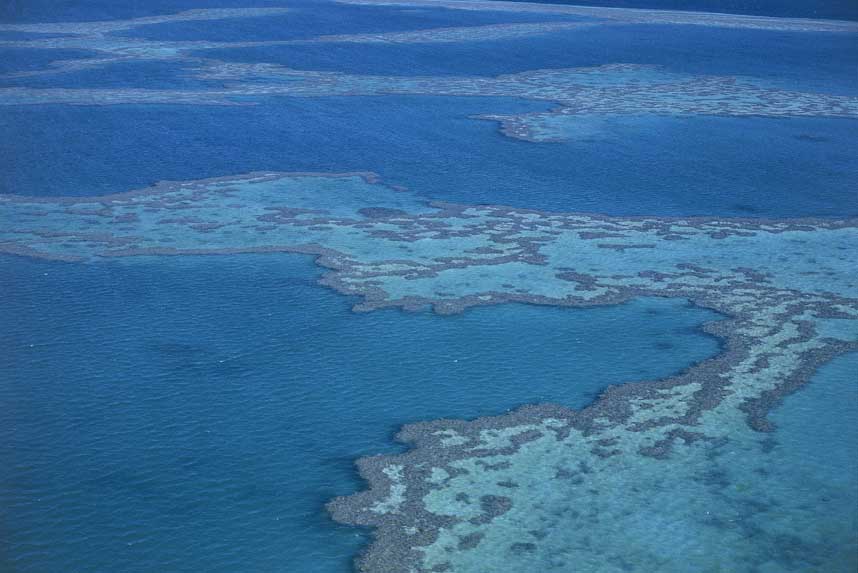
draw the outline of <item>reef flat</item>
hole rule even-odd
[[[194,78],[228,83],[223,88],[199,90],[24,88],[0,88],[0,105],[45,104],[101,105],[137,104],[252,105],[255,97],[280,96],[305,97],[395,95],[511,97],[559,103],[558,107],[546,112],[511,115],[485,114],[475,117],[500,123],[502,133],[511,137],[537,142],[555,141],[574,136],[577,130],[589,130],[586,119],[633,115],[661,115],[680,116],[701,115],[781,117],[825,117],[858,118],[858,98],[854,97],[778,89],[753,80],[726,76],[699,76],[670,72],[656,66],[624,64],[613,64],[587,68],[540,70],[494,77],[417,77],[352,75],[333,72],[300,71],[273,64],[245,64],[208,61],[193,72]]]
[[[11,154],[20,165],[0,196],[0,254],[69,262],[55,265],[5,257],[15,266],[33,266],[16,281],[39,302],[17,303],[14,289],[6,298],[22,317],[9,336],[41,324],[47,342],[67,314],[79,314],[81,332],[101,328],[88,315],[119,282],[133,290],[140,278],[174,265],[173,278],[212,279],[232,308],[235,339],[284,337],[278,327],[295,323],[304,354],[236,352],[234,339],[178,376],[159,379],[170,397],[176,380],[253,386],[246,374],[265,361],[270,381],[247,404],[257,404],[283,392],[285,409],[304,413],[306,434],[291,450],[252,413],[259,435],[236,423],[233,436],[266,436],[290,467],[305,449],[317,456],[287,488],[261,486],[263,499],[295,500],[290,529],[271,530],[254,541],[196,530],[196,507],[167,488],[147,491],[182,511],[124,529],[147,540],[154,561],[124,560],[148,571],[180,562],[145,532],[192,524],[195,531],[173,548],[190,570],[200,570],[199,553],[230,553],[228,571],[266,557],[250,569],[283,568],[282,554],[302,560],[296,570],[331,570],[307,561],[336,553],[326,531],[300,538],[319,502],[355,489],[329,489],[334,454],[342,484],[351,479],[351,458],[385,450],[387,442],[367,447],[353,419],[334,429],[324,421],[350,410],[376,428],[442,416],[482,418],[407,424],[397,438],[411,447],[406,453],[362,458],[357,464],[369,488],[326,505],[337,522],[373,528],[374,540],[356,562],[362,571],[625,571],[781,573],[855,571],[858,557],[854,460],[826,463],[854,447],[850,410],[808,393],[832,393],[823,364],[858,347],[858,227],[846,182],[853,170],[846,120],[858,117],[849,58],[834,57],[858,32],[857,22],[470,0],[347,0],[280,8],[206,9],[129,19],[0,25],[0,46],[11,56],[0,81],[0,103],[15,118],[6,125],[22,143]],[[333,295],[276,268],[288,257],[253,257],[244,253],[305,253],[326,269],[319,283],[356,299],[355,312],[397,309],[455,315],[477,306],[516,303],[561,307],[588,307],[646,300],[705,308],[708,352],[677,362],[679,355],[640,326],[665,322],[655,309],[620,325],[626,337],[658,349],[659,370],[631,368],[609,378],[581,374],[552,357],[576,342],[546,325],[554,343],[523,359],[541,341],[515,321],[510,364],[491,357],[472,386],[444,350],[426,350],[416,337],[401,354],[430,355],[427,377],[449,383],[433,387],[380,361],[355,404],[337,390],[344,365],[338,349],[379,331],[328,333],[339,342],[320,349],[303,327],[327,321],[318,311]],[[136,318],[94,355],[70,344],[89,363],[76,378],[34,368],[21,388],[50,377],[69,387],[56,402],[77,394],[76,381],[100,376],[111,390],[122,375],[146,383],[137,370],[100,370],[99,357],[132,356],[148,363],[161,354],[137,349]],[[407,321],[377,347],[424,331],[408,320],[428,318],[449,327],[479,314],[534,307],[510,305],[451,318],[384,312],[342,319]],[[171,323],[169,368],[210,352],[197,337]],[[340,409],[303,411],[308,395],[278,378],[293,360],[306,363],[305,385]],[[528,359],[563,375],[582,399],[547,405],[568,395],[543,391],[544,371],[528,371]],[[60,513],[34,506],[35,490],[20,490],[15,503],[40,517],[28,526],[36,541]],[[93,570],[92,554],[128,541],[111,525],[100,541],[86,529],[77,537],[91,555],[78,569]],[[852,218],[746,219],[681,215],[723,213],[848,213]],[[69,355],[49,354],[25,332],[22,358],[69,369]],[[141,497],[136,485],[163,467],[146,463],[114,497],[127,510]],[[56,301],[56,290],[87,291],[94,280],[93,301],[83,314]],[[615,364],[646,362],[635,348],[618,341],[599,356]],[[235,517],[248,510],[242,493],[219,508],[231,528],[259,532]],[[175,294],[173,310],[213,295],[196,287]],[[223,309],[215,301],[196,320],[223,330]],[[175,410],[193,437],[204,425],[186,410],[183,397]],[[91,496],[69,495],[87,512],[106,484],[95,479]],[[136,291],[112,302],[145,315]],[[854,389],[855,361],[838,367],[844,387]],[[357,551],[354,530],[329,527],[350,538],[340,566]],[[476,177],[458,180],[450,167],[457,155]],[[178,179],[135,191],[100,195],[166,177]],[[35,554],[25,534],[15,541],[15,557]],[[503,135],[478,143],[492,128],[463,118],[497,122]],[[376,174],[355,169],[373,169],[424,194],[385,184]],[[244,290],[233,292],[223,267],[242,277]],[[250,483],[243,474],[223,488],[226,496]],[[380,418],[364,405],[377,402],[395,412]],[[186,433],[169,424],[154,443]],[[652,165],[653,178],[641,179],[633,163]],[[18,474],[36,475],[38,451]],[[607,172],[603,179],[575,179],[574,172]],[[53,305],[52,325],[32,317]],[[281,469],[253,472],[283,483]],[[89,282],[65,284],[69,275],[90,273]],[[61,550],[52,555],[61,570],[70,562]],[[299,315],[270,313],[288,306],[301,307]],[[241,470],[246,449],[229,452]],[[779,415],[798,400],[805,412]],[[27,451],[45,435],[37,424]],[[723,153],[698,153],[691,140]],[[657,157],[669,145],[684,157]],[[21,426],[13,414],[7,424],[15,437]],[[461,346],[492,346],[475,337]],[[624,145],[636,129],[648,135]],[[263,281],[270,297],[254,298]],[[210,451],[225,449],[218,433]],[[282,552],[256,551],[265,542]],[[301,282],[290,300],[283,291]]]
[[[0,24],[0,33],[40,35],[21,40],[0,40],[0,48],[83,54],[80,58],[52,61],[46,66],[6,73],[0,79],[14,84],[0,88],[0,105],[68,104],[73,105],[167,104],[202,105],[254,105],[257,98],[276,96],[305,97],[402,95],[509,97],[557,103],[557,108],[544,112],[521,114],[483,113],[476,118],[499,122],[504,135],[533,142],[557,141],[600,130],[599,123],[618,115],[705,115],[779,117],[816,116],[858,118],[858,97],[781,89],[762,80],[738,76],[698,75],[668,71],[657,66],[617,63],[591,67],[536,70],[493,77],[364,75],[295,69],[276,64],[227,62],[207,57],[207,51],[262,47],[344,43],[367,45],[450,43],[508,40],[532,36],[574,33],[580,29],[619,24],[692,25],[823,33],[858,33],[855,22],[774,18],[700,13],[596,8],[492,1],[491,11],[547,14],[559,18],[542,22],[520,22],[355,34],[324,34],[304,39],[239,41],[171,40],[134,37],[135,29],[156,24],[288,16],[289,10],[276,8],[192,10],[175,14],[117,21],[32,24]],[[27,78],[73,73],[114,65],[148,61],[182,65],[182,74],[209,86],[195,90],[182,89],[27,87]],[[401,4],[468,11],[487,9],[484,2],[448,2],[429,0]],[[354,4],[401,6],[397,3],[357,0]]]
[[[555,405],[530,405],[509,414],[470,421],[443,420],[407,426],[398,438],[414,447],[402,455],[364,458],[358,464],[371,489],[329,503],[338,521],[376,527],[376,540],[358,562],[364,571],[461,571],[504,566],[517,571],[536,561],[557,569],[620,571],[630,562],[665,571],[722,567],[734,570],[822,571],[844,557],[829,550],[843,545],[839,530],[795,531],[795,522],[818,510],[777,490],[778,475],[767,475],[755,461],[770,450],[768,412],[808,380],[820,363],[858,347],[858,284],[853,253],[858,252],[858,219],[760,220],[644,217],[628,218],[428,202],[404,190],[383,185],[371,174],[256,173],[234,177],[162,184],[147,189],[104,197],[58,199],[0,195],[0,252],[80,262],[139,255],[183,255],[282,251],[314,254],[329,271],[320,282],[341,292],[362,297],[358,312],[387,307],[418,309],[431,305],[438,313],[457,313],[471,306],[515,301],[566,306],[612,304],[640,296],[680,297],[730,317],[706,327],[723,341],[723,353],[673,378],[609,388],[593,405],[579,412]],[[660,553],[656,540],[678,522],[688,529],[673,560]],[[713,553],[696,546],[708,533],[727,549]],[[657,527],[635,513],[649,507],[666,522]]]
[[[65,49],[92,51],[94,57],[77,60],[61,60],[53,63],[50,68],[12,74],[11,77],[23,77],[47,73],[66,72],[134,60],[167,60],[181,57],[181,50],[190,47],[222,47],[219,43],[154,42],[124,37],[116,34],[144,26],[176,22],[188,22],[243,18],[254,18],[288,13],[288,8],[213,8],[189,10],[173,14],[127,19],[87,22],[27,23],[0,23],[0,32],[5,33],[30,35],[24,40],[0,40],[0,48],[12,48],[46,50]]]
[[[207,50],[299,45],[318,43],[436,43],[481,41],[523,37],[598,25],[610,21],[549,21],[537,23],[512,23],[449,27],[408,31],[365,34],[322,35],[306,39],[226,42],[182,40],[159,40],[135,37],[133,33],[135,29],[158,24],[273,16],[289,13],[287,8],[248,8],[244,9],[196,9],[169,15],[102,22],[86,22],[23,24],[0,23],[0,33],[24,35],[24,39],[0,39],[0,48],[44,50],[77,50],[90,52],[92,57],[69,60],[57,60],[45,68],[17,72],[1,76],[11,79],[77,71],[136,61],[200,62],[204,59],[202,55]]]

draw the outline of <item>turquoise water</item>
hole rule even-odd
[[[579,309],[513,304],[475,308],[455,317],[395,310],[352,313],[353,300],[316,284],[321,271],[310,258],[295,255],[235,255],[67,264],[0,255],[0,571],[49,573],[71,571],[346,571],[369,539],[368,531],[335,524],[322,506],[333,498],[366,488],[353,466],[358,457],[403,451],[392,437],[405,424],[426,420],[498,415],[525,404],[552,402],[576,408],[591,404],[607,386],[668,377],[720,353],[720,341],[702,331],[701,324],[724,318],[680,299],[642,298],[620,305]],[[144,187],[160,180],[190,180],[256,171],[376,171],[386,183],[408,187],[425,199],[619,215],[760,217],[857,216],[858,138],[854,119],[687,116],[588,117],[580,128],[554,124],[561,143],[534,143],[503,136],[495,123],[472,116],[546,111],[555,104],[502,97],[387,96],[341,97],[249,97],[239,106],[173,105],[3,105],[0,111],[0,193],[52,197],[100,195]],[[133,60],[75,72],[0,79],[0,88],[206,90],[223,82],[192,77],[197,57],[354,74],[490,76],[542,69],[624,63],[652,64],[685,74],[747,77],[781,89],[858,96],[858,34],[793,33],[672,26],[616,26],[506,40],[433,44],[312,44],[198,51],[177,60]],[[734,464],[720,510],[741,514],[741,534],[767,548],[773,536],[762,520],[792,514],[730,491],[753,474],[774,500],[794,501],[813,518],[786,527],[770,546],[790,558],[800,541],[793,533],[807,524],[838,541],[857,537],[858,353],[824,364],[809,383],[770,414],[778,429],[765,437],[744,428],[748,457]],[[320,34],[346,34],[502,23],[570,20],[533,14],[345,6],[301,0],[291,16],[161,24],[120,32],[127,37],[169,40],[305,39]],[[88,21],[150,16],[203,7],[283,6],[280,0],[28,1],[0,2],[0,22]],[[718,9],[767,15],[858,18],[850,2],[720,3]],[[90,51],[2,48],[0,73],[42,70],[55,60],[89,57]],[[628,0],[614,6],[713,9],[712,1]],[[843,542],[818,556],[852,571],[858,548]],[[683,485],[682,494],[719,491],[718,476]],[[657,512],[641,514],[631,532],[656,532]],[[0,32],[0,40],[38,39],[35,32]],[[663,544],[681,561],[685,546]],[[719,463],[731,466],[721,444]]]
[[[830,503],[818,508],[819,513],[830,517],[829,527],[832,531],[843,530],[852,540],[852,544],[841,548],[846,566],[853,568],[858,564],[858,522],[854,510],[858,505],[858,459],[854,454],[854,447],[858,440],[858,427],[854,422],[858,417],[858,388],[855,383],[858,370],[858,353],[852,353],[835,359],[821,368],[810,384],[788,399],[770,415],[779,428],[775,436],[776,444],[772,452],[777,466],[794,468],[795,476],[794,481],[803,483],[801,489],[793,494],[807,498],[809,507],[814,507],[814,495],[823,488],[830,488],[837,492],[837,505]]]
[[[401,424],[425,419],[499,414],[525,403],[552,401],[578,407],[588,404],[608,384],[667,376],[718,352],[718,341],[698,331],[699,324],[719,317],[678,300],[646,299],[619,306],[579,309],[510,305],[477,309],[456,317],[389,311],[354,315],[348,299],[314,284],[319,271],[307,257],[254,255],[143,260],[121,264],[69,265],[3,257],[0,324],[3,340],[0,438],[7,446],[0,455],[4,469],[0,498],[4,510],[6,563],[17,571],[106,570],[234,571],[238,570],[344,571],[366,538],[353,529],[332,523],[321,507],[329,498],[361,488],[352,466],[355,457],[396,450],[390,438]]]

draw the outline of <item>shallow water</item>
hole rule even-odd
[[[718,341],[696,329],[718,315],[671,299],[645,299],[618,306],[580,309],[510,305],[476,309],[455,318],[393,310],[353,315],[348,299],[314,284],[318,269],[305,256],[238,256],[147,259],[121,264],[73,265],[4,258],[2,316],[4,382],[0,387],[0,402],[6,412],[0,430],[4,444],[2,498],[8,524],[7,553],[14,570],[232,571],[236,570],[344,571],[365,538],[353,529],[332,523],[321,507],[330,497],[360,489],[353,467],[354,457],[396,450],[390,438],[402,423],[441,417],[472,417],[500,413],[525,403],[552,401],[581,408],[609,384],[667,376],[718,352]]]
[[[452,316],[388,309],[358,314],[350,309],[359,301],[315,284],[321,269],[305,255],[151,257],[73,264],[0,256],[0,458],[0,571],[346,571],[369,540],[369,531],[335,524],[322,506],[333,498],[367,488],[353,467],[355,458],[405,451],[392,437],[404,424],[444,418],[465,419],[500,415],[525,404],[552,402],[579,409],[593,403],[608,386],[659,379],[684,371],[725,349],[700,326],[725,317],[677,298],[638,298],[624,304],[583,309],[515,304],[480,307]],[[540,127],[558,142],[533,143],[501,134],[498,124],[475,115],[545,112],[555,103],[506,97],[380,95],[327,97],[244,97],[229,105],[3,105],[0,110],[0,194],[79,197],[123,192],[164,180],[192,180],[257,171],[373,172],[418,194],[397,196],[411,213],[427,200],[617,215],[840,218],[857,216],[858,138],[854,119],[636,115],[553,117]],[[525,559],[531,567],[602,571],[604,556],[619,570],[708,571],[854,571],[858,558],[857,353],[824,364],[808,383],[771,412],[774,433],[752,432],[744,415],[700,422],[733,431],[729,441],[703,440],[665,460],[638,456],[598,487],[605,500],[581,509],[579,491],[544,511],[520,505],[523,522],[554,520],[554,531],[536,553],[518,543],[524,527],[494,531],[479,551],[449,556],[442,543],[426,550],[427,560],[457,559],[468,572],[496,560],[497,570]],[[677,74],[733,76],[771,88],[857,96],[858,34],[789,33],[692,26],[635,25],[591,28],[491,41],[310,44],[203,50],[165,60],[138,58],[78,71],[0,78],[0,87],[114,90],[208,90],[232,81],[196,77],[201,58],[383,76],[492,76],[544,69],[623,63],[654,64]],[[166,41],[304,39],[314,36],[571,19],[528,13],[349,6],[312,1],[295,2],[292,15],[154,24],[113,35]],[[199,0],[51,2],[33,0],[0,5],[0,22],[68,22],[141,17],[203,7]],[[858,18],[850,3],[718,3],[719,9],[765,15]],[[44,71],[56,59],[86,58],[92,52],[2,47],[0,73]],[[815,239],[794,248],[818,248],[820,261],[837,259],[837,281],[810,274],[791,286],[852,296],[855,284],[839,253]],[[536,457],[524,476],[553,503],[559,498],[551,459],[557,450]],[[708,10],[712,1],[629,0],[612,5]],[[663,255],[655,250],[612,256],[618,273]],[[479,290],[514,272],[504,265],[457,286]],[[301,201],[351,217],[354,205],[318,195]],[[728,250],[705,238],[700,258],[729,268]],[[215,0],[204,7],[278,7],[279,0]],[[821,321],[815,326],[844,340],[853,335],[848,325]],[[7,30],[0,40],[21,41],[56,36]],[[188,232],[184,237],[212,246],[216,236]],[[579,261],[599,259],[600,249],[581,250]],[[402,288],[424,289],[422,282],[402,280]]]
[[[564,456],[562,446],[530,461],[524,474],[511,471],[504,477],[525,491],[534,508],[513,509],[494,527],[486,531],[476,551],[449,551],[449,537],[426,550],[427,566],[448,562],[454,570],[475,571],[484,568],[515,571],[530,567],[561,571],[756,571],[847,572],[855,569],[858,530],[854,510],[858,501],[858,467],[853,452],[858,439],[854,422],[858,400],[855,378],[858,353],[839,357],[819,370],[805,389],[790,397],[771,416],[780,426],[773,435],[738,430],[728,441],[704,443],[672,452],[669,462],[643,457],[616,464],[611,473],[594,479],[583,469],[560,481],[553,475]],[[426,495],[434,507],[452,513],[457,509],[443,490]],[[472,491],[492,491],[490,483],[481,483]],[[454,531],[458,536],[469,530],[464,524]]]

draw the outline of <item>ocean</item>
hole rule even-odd
[[[502,206],[540,214],[582,213],[626,219],[772,221],[801,218],[805,225],[853,225],[858,213],[858,131],[854,130],[858,32],[759,30],[752,27],[643,23],[591,26],[594,16],[509,9],[366,5],[311,0],[4,2],[0,12],[0,189],[2,197],[37,197],[44,205],[147,188],[159,181],[191,181],[257,172],[374,172],[383,184],[405,187],[429,205]],[[498,297],[495,304],[466,304],[456,313],[433,312],[430,301],[356,312],[363,298],[318,282],[326,271],[313,254],[270,252],[99,257],[81,262],[35,258],[15,241],[26,231],[8,228],[0,239],[0,444],[0,570],[17,572],[116,571],[403,571],[415,554],[373,553],[386,541],[359,519],[331,518],[330,500],[385,485],[373,474],[358,475],[355,459],[424,450],[394,439],[403,426],[434,420],[498,420],[526,404],[554,404],[579,411],[600,401],[610,386],[640,386],[690,373],[735,350],[724,331],[730,315],[709,298],[637,288],[633,296],[584,304]],[[525,557],[537,570],[654,571],[635,543],[663,553],[662,571],[718,571],[713,555],[734,549],[750,571],[849,571],[858,561],[858,460],[858,355],[853,331],[835,336],[819,325],[820,353],[836,347],[828,359],[801,366],[801,380],[767,404],[768,431],[750,430],[741,415],[720,417],[735,445],[708,436],[676,442],[694,452],[642,458],[623,467],[650,477],[680,461],[703,477],[692,487],[657,494],[672,506],[663,522],[628,489],[602,488],[610,503],[589,505],[629,554],[619,557],[581,535],[547,541],[544,555],[519,539],[524,520],[497,525],[515,556],[505,561],[512,572]],[[763,96],[752,113],[700,112],[683,95],[675,96],[679,112],[582,113],[581,124],[560,123],[551,142],[512,137],[484,115],[527,117],[559,107],[548,95],[437,93],[436,85],[452,77],[472,81],[548,69],[590,68],[612,64],[651,65],[688,83],[714,76],[761,86],[765,93],[820,94],[829,112],[776,113]],[[228,105],[200,101],[210,91],[270,81],[270,68],[251,79],[207,77],[198,70],[210,65],[268,64],[292,70],[426,82],[406,93],[232,95]],[[851,3],[646,2],[613,3],[621,7],[748,13],[761,16],[858,20]],[[451,41],[320,42],[318,36],[561,23],[589,27],[489,39],[467,36]],[[48,47],[29,44],[80,32],[74,23],[158,17],[192,9],[285,7],[293,12],[156,22],[87,36],[83,45]],[[505,569],[490,532],[463,530],[447,554],[424,542],[422,570],[481,571],[480,560]],[[136,90],[164,93],[158,101],[99,105],[43,101],[41,93],[108,93],[123,98]],[[554,532],[583,518],[550,495],[530,514],[550,513]],[[685,514],[701,500],[724,511],[698,531]],[[129,38],[165,49],[192,42],[177,55],[153,56],[155,47],[110,47]],[[714,408],[682,431],[705,434],[721,414]],[[858,297],[840,296],[827,312],[852,313]],[[56,61],[86,62],[93,57],[116,60],[58,71]],[[787,360],[766,347],[771,372]],[[464,297],[481,295],[471,283],[455,284]],[[653,541],[645,533],[654,528],[670,533]],[[431,455],[459,468],[434,445]],[[473,496],[485,488],[473,473]],[[696,538],[676,542],[683,527]]]

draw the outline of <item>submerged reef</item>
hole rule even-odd
[[[0,40],[0,48],[10,48],[43,50],[48,49],[83,50],[92,52],[93,57],[70,60],[60,60],[53,62],[49,68],[17,72],[0,77],[16,78],[62,72],[68,72],[125,62],[145,60],[174,60],[186,58],[186,50],[228,47],[237,44],[210,42],[152,41],[118,35],[143,26],[175,22],[204,21],[281,15],[290,11],[286,8],[212,8],[189,10],[173,14],[137,18],[87,22],[23,23],[0,23],[0,33],[22,34],[29,35],[26,40]]]
[[[443,420],[407,425],[397,437],[412,448],[403,454],[363,458],[357,463],[369,489],[328,503],[336,521],[375,528],[375,540],[357,561],[362,571],[701,571],[796,572],[856,569],[854,509],[853,483],[838,488],[809,479],[796,460],[779,455],[770,411],[808,381],[820,364],[858,347],[858,219],[723,219],[703,217],[620,217],[434,202],[382,182],[372,173],[257,173],[194,181],[163,182],[146,189],[106,196],[71,198],[0,195],[0,253],[86,264],[132,257],[287,252],[312,254],[327,271],[320,284],[359,298],[355,312],[394,307],[455,315],[473,306],[515,302],[574,307],[622,303],[634,297],[674,297],[716,311],[725,318],[704,327],[722,342],[722,353],[673,377],[608,388],[591,406],[579,411],[555,404],[539,404],[471,421]],[[191,10],[171,15],[99,22],[0,24],[0,49],[66,50],[92,55],[2,75],[0,105],[60,104],[91,105],[147,104],[254,105],[258,98],[405,95],[507,97],[555,103],[553,110],[522,114],[482,114],[475,118],[498,122],[504,135],[533,142],[556,141],[604,130],[602,123],[634,115],[858,118],[858,97],[788,90],[754,78],[676,73],[657,66],[617,63],[595,67],[536,70],[497,76],[396,76],[298,70],[272,63],[232,63],[206,57],[212,50],[307,44],[415,44],[487,41],[566,33],[598,26],[683,25],[793,32],[856,33],[857,22],[465,0],[342,0],[343,4],[535,13],[559,16],[555,20],[237,42],[160,40],[135,37],[135,29],[152,24],[290,15],[281,8]],[[27,79],[142,61],[178,63],[193,89],[27,87]]]
[[[133,36],[137,27],[174,22],[288,16],[288,9],[266,8],[192,10],[170,15],[101,22],[0,24],[0,33],[31,35],[24,39],[0,40],[0,48],[35,50],[70,50],[92,56],[54,61],[42,68],[15,71],[0,76],[7,87],[0,88],[0,105],[70,104],[75,105],[166,104],[207,105],[255,105],[258,98],[274,96],[308,97],[410,95],[508,97],[557,103],[551,111],[511,115],[486,113],[476,118],[499,122],[504,135],[533,142],[557,141],[604,130],[600,122],[631,115],[710,115],[778,117],[816,116],[858,118],[858,97],[787,90],[760,80],[745,77],[696,75],[671,72],[657,66],[617,63],[595,67],[536,70],[494,77],[430,76],[379,76],[298,70],[276,64],[226,62],[206,57],[207,51],[285,45],[340,43],[373,44],[410,44],[488,41],[548,34],[575,33],[577,29],[599,26],[635,24],[676,24],[792,31],[858,33],[858,23],[822,20],[790,19],[688,12],[654,11],[506,2],[486,2],[420,0],[402,3],[379,0],[350,0],[344,3],[472,10],[537,13],[558,16],[556,21],[492,24],[378,33],[323,35],[302,39],[222,42],[149,39]],[[183,89],[26,87],[27,78],[67,73],[140,61],[178,63],[184,75],[203,83],[203,88]]]
[[[608,388],[594,404],[581,411],[545,404],[471,421],[443,420],[406,426],[397,438],[413,447],[404,454],[363,458],[358,465],[371,488],[328,504],[334,519],[375,528],[375,541],[358,561],[364,571],[434,571],[531,570],[535,563],[545,570],[624,571],[633,563],[644,570],[831,571],[844,561],[842,530],[817,526],[800,531],[795,528],[823,509],[777,490],[784,475],[774,475],[758,461],[771,449],[769,411],[806,382],[821,362],[858,348],[858,219],[751,220],[702,218],[618,217],[428,202],[405,190],[382,185],[373,174],[254,173],[246,175],[188,182],[165,182],[148,189],[108,196],[64,199],[0,195],[0,252],[59,260],[88,262],[114,257],[262,252],[310,253],[329,271],[320,282],[343,293],[362,296],[357,312],[392,306],[456,314],[471,306],[515,301],[566,306],[614,304],[639,296],[679,297],[727,316],[705,328],[723,341],[723,352],[675,377]],[[663,540],[670,537],[678,554],[664,555]],[[708,533],[723,549],[700,548]]]
[[[273,64],[251,64],[208,61],[193,70],[194,78],[219,82],[224,87],[200,90],[16,88],[0,88],[0,105],[43,104],[55,103],[85,105],[150,104],[253,105],[247,98],[273,96],[307,97],[409,95],[510,97],[559,103],[558,107],[546,112],[506,115],[486,114],[475,117],[500,122],[502,134],[535,142],[554,141],[573,136],[577,130],[593,130],[592,121],[621,116],[669,115],[673,116],[710,115],[730,116],[858,118],[858,98],[854,97],[778,89],[750,79],[725,76],[697,76],[666,71],[655,65],[612,64],[595,67],[541,70],[493,77],[420,77],[352,75],[334,72],[300,71]]]

